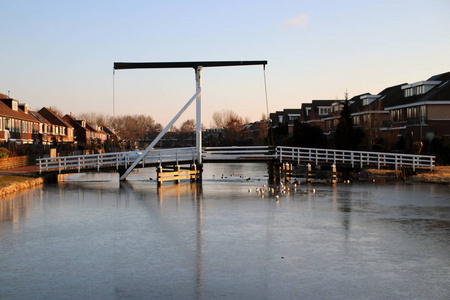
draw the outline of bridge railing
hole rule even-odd
[[[278,146],[276,149],[276,158],[281,162],[288,160],[295,161],[299,164],[302,162],[313,162],[316,164],[322,163],[345,164],[351,165],[352,167],[375,166],[379,169],[382,167],[395,167],[396,171],[400,167],[412,167],[413,171],[417,168],[428,168],[432,171],[435,164],[435,156],[392,153],[378,152],[358,151],[312,148],[288,147]]]
[[[46,171],[57,171],[60,173],[64,170],[78,170],[79,173],[83,169],[97,169],[97,171],[105,167],[114,167],[117,169],[122,166],[129,166],[138,156],[143,154],[139,151],[133,151],[129,152],[119,152],[99,154],[70,156],[41,158],[37,159],[37,164],[39,168],[39,172]],[[189,147],[185,148],[159,149],[152,150],[140,163],[140,166],[145,167],[145,164],[151,164],[172,162],[176,163],[190,161],[195,162],[197,158],[196,147]]]
[[[275,152],[273,147],[269,146],[230,146],[228,147],[204,147],[202,150],[202,156],[204,161],[221,160],[250,160],[255,159],[259,160],[264,159],[272,159],[276,157]]]

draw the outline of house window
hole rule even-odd
[[[17,111],[18,111],[18,102],[16,101],[12,101],[12,110]]]
[[[288,117],[289,117],[289,121],[293,121],[297,120],[300,116],[300,114],[289,114]]]
[[[400,110],[391,110],[390,114],[391,118],[391,119],[393,122],[397,122],[400,121]]]
[[[319,107],[319,115],[326,115],[330,113],[331,112],[331,108],[329,107]]]
[[[312,108],[308,107],[306,109],[306,116],[309,116],[310,115],[310,111],[311,109]]]
[[[283,116],[279,115],[281,116],[278,116],[278,123],[283,123]]]
[[[425,123],[426,117],[426,107],[427,106],[424,105],[420,106],[420,121],[421,123]]]
[[[424,87],[423,85],[421,86],[417,86],[416,89],[416,94],[419,95],[424,93]]]

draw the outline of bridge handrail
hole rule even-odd
[[[333,149],[311,148],[279,146],[276,149],[276,153],[277,159],[281,162],[285,160],[297,161],[297,163],[304,162],[314,162],[317,164],[320,162],[351,164],[354,168],[358,163],[361,168],[365,165],[376,165],[379,169],[383,166],[395,166],[396,171],[399,166],[412,166],[414,171],[416,167],[423,167],[428,168],[432,171],[435,164],[435,156],[425,155],[379,152],[346,150]]]
[[[117,170],[120,166],[126,166],[133,162],[141,153],[140,151],[131,151],[127,152],[118,152],[97,154],[81,155],[54,157],[38,158],[36,164],[38,165],[40,174],[44,170],[57,170],[60,174],[62,170],[69,169],[78,169],[78,171],[85,168],[93,168],[97,167],[98,171],[102,167],[116,167]],[[156,163],[167,162],[178,161],[191,161],[195,162],[196,158],[196,147],[185,147],[181,148],[159,149],[154,149],[145,157],[141,163],[144,167],[146,163]]]
[[[216,160],[239,159],[255,159],[260,158],[269,159],[275,157],[274,150],[273,146],[226,146],[224,147],[204,147],[202,152],[202,156],[204,160]]]

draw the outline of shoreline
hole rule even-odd
[[[0,200],[5,196],[15,193],[19,191],[24,190],[40,185],[44,184],[44,178],[40,177],[36,177],[20,175],[9,175],[0,177]]]
[[[409,181],[415,183],[440,184],[445,184],[450,185],[450,166],[436,166],[433,172],[425,171],[420,171],[415,174],[406,174],[401,171],[390,170],[368,169],[361,172],[356,176],[356,181],[380,182],[393,181]],[[27,189],[44,184],[45,181],[43,177],[36,176],[29,173],[24,173],[12,171],[7,174],[0,174],[0,200],[5,196],[15,193],[15,192]]]
[[[367,178],[368,181],[400,181],[409,181],[415,183],[442,184],[450,184],[450,166],[435,166],[433,172],[429,172],[429,170],[420,170],[416,171],[416,174],[407,174],[399,170],[368,169],[361,172],[362,176]]]

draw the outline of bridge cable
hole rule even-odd
[[[112,98],[113,102],[113,117],[115,117],[115,70],[113,67],[113,100]]]
[[[264,83],[265,91],[266,109],[266,113],[267,113],[266,117],[269,123],[270,123],[270,128],[272,123],[272,122],[270,119],[269,111],[268,106],[268,97],[267,88],[266,75],[266,71],[265,64],[263,65]],[[274,145],[273,133],[273,129],[272,131],[271,138],[272,145]],[[269,124],[268,125],[268,143],[270,143],[269,136],[269,130],[270,132]]]

